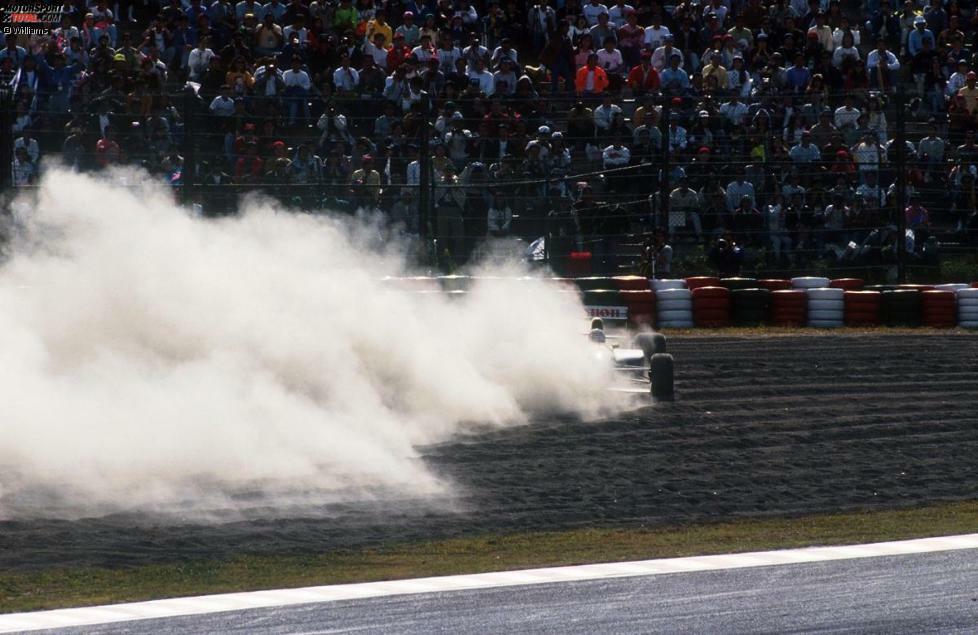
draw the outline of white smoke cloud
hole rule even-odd
[[[277,211],[269,202],[250,201],[239,217],[218,221],[196,219],[174,204],[168,191],[135,174],[119,174],[107,181],[55,169],[47,175],[35,200],[22,199],[14,205],[21,220],[9,260],[0,267],[0,518],[207,507],[246,493],[267,502],[297,497],[313,505],[332,496],[352,498],[386,492],[399,496],[441,498],[452,490],[418,459],[417,446],[447,439],[470,424],[519,425],[535,415],[563,410],[591,418],[615,407],[605,390],[607,371],[593,363],[593,351],[583,336],[579,299],[540,281],[510,279],[523,273],[513,266],[478,284],[463,299],[404,291],[381,280],[405,272],[400,249],[371,247],[372,228],[361,223]]]

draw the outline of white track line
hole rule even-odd
[[[399,595],[479,589],[677,573],[732,569],[935,552],[978,548],[978,534],[963,535],[847,546],[823,547],[614,563],[595,564],[502,572],[251,592],[169,599],[134,603],[5,615],[0,615],[0,633],[112,623],[157,618],[197,615],[240,610]]]

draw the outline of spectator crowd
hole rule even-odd
[[[9,179],[14,186],[36,185],[45,155],[83,171],[135,163],[191,195],[210,214],[226,213],[243,188],[264,188],[305,209],[340,208],[378,210],[403,232],[418,233],[423,161],[431,167],[431,232],[452,260],[463,261],[485,236],[546,237],[554,261],[575,252],[591,252],[596,269],[616,270],[626,236],[658,230],[655,242],[730,248],[791,267],[813,260],[884,262],[892,254],[899,218],[907,224],[906,248],[914,258],[933,258],[939,234],[973,241],[976,231],[978,163],[978,16],[972,3],[959,0],[863,0],[683,0],[673,5],[647,0],[463,0],[78,0],[64,5],[60,23],[45,36],[7,36],[0,44],[0,78],[12,87],[13,159]]]

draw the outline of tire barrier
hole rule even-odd
[[[921,323],[921,291],[914,289],[895,289],[882,292],[881,313],[882,323],[887,326],[897,326],[918,327]]]
[[[705,276],[697,276],[695,277],[689,277],[685,279],[687,288],[691,290],[703,287],[720,287],[720,278]]]
[[[916,290],[921,292],[931,290],[935,290],[935,287],[933,285],[919,284],[902,284],[897,286],[897,289],[910,290]]]
[[[869,285],[864,287],[864,290],[876,291],[880,292],[896,290],[900,287],[896,285],[878,284],[876,285]]]
[[[762,279],[757,281],[757,287],[771,291],[782,290],[788,290],[792,288],[791,281],[784,279]]]
[[[862,290],[864,285],[864,280],[856,278],[840,278],[831,280],[828,287],[834,288],[838,288],[846,290]]]
[[[459,291],[466,291],[470,288],[472,281],[472,277],[460,275],[451,275],[449,276],[440,276],[437,278],[443,290],[448,292]]]
[[[841,288],[816,287],[806,289],[808,311],[807,316],[807,322],[809,326],[819,328],[837,328],[844,325],[844,300],[845,290]]]
[[[686,281],[682,279],[652,279],[651,281],[653,290],[657,292],[661,290],[672,289],[686,289]]]
[[[880,314],[881,310],[882,294],[878,291],[844,291],[844,320],[846,325],[856,327],[877,326],[881,324]]]
[[[731,277],[729,278],[722,278],[720,281],[720,285],[732,291],[738,289],[757,288],[757,280],[753,278]]]
[[[921,323],[925,326],[939,328],[951,328],[957,325],[956,295],[954,291],[930,290],[921,292]]]
[[[698,327],[713,328],[729,327],[731,323],[731,292],[727,288],[719,286],[705,286],[692,289],[692,305],[694,325]]]
[[[978,329],[978,287],[978,283],[974,283],[971,288],[962,289],[957,291],[956,295],[958,314],[958,325],[965,328],[969,328]]]
[[[757,288],[731,290],[731,321],[736,326],[753,326],[768,323],[770,313],[770,290]]]
[[[621,292],[616,290],[600,289],[584,290],[582,299],[589,317],[594,318],[601,318],[606,321],[626,321],[628,317],[628,308],[624,303]]]
[[[659,328],[690,328],[694,326],[692,306],[692,293],[686,288],[668,288],[656,291],[657,324]]]
[[[808,300],[807,293],[803,290],[794,290],[779,290],[771,292],[771,323],[776,326],[793,327],[802,326],[807,323],[807,304]]]
[[[823,277],[817,277],[806,276],[802,277],[796,277],[791,279],[792,287],[796,289],[825,288],[829,287],[830,279]]]
[[[948,283],[946,284],[939,284],[934,287],[936,290],[945,291],[949,291],[956,292],[962,289],[970,288],[969,284],[961,283]]]
[[[612,279],[617,289],[621,291],[649,291],[652,289],[650,280],[641,276],[617,276]]]
[[[581,291],[602,290],[617,290],[618,288],[613,279],[606,277],[581,277],[573,279]]]
[[[648,289],[643,290],[625,290],[618,292],[623,304],[627,309],[627,321],[629,326],[636,329],[644,327],[654,327],[656,323],[657,311],[657,305],[655,293]]]

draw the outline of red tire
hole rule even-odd
[[[707,298],[705,299],[694,299],[693,304],[693,309],[695,313],[703,310],[722,310],[729,311],[731,307],[731,302],[729,299],[713,298]]]
[[[687,288],[691,290],[697,289],[703,287],[716,287],[720,286],[720,279],[715,277],[701,276],[694,277],[690,277],[686,278]]]
[[[648,279],[641,276],[615,276],[613,280],[617,288],[623,291],[627,290],[644,291],[651,291],[650,281]]]
[[[694,310],[693,314],[694,320],[730,320],[730,312],[726,310],[712,309],[710,310],[701,310],[703,311]]]
[[[712,286],[705,286],[694,289],[691,294],[694,299],[703,298],[731,298],[730,290],[724,287]]]
[[[856,278],[839,278],[831,281],[829,286],[832,288],[841,288],[847,290],[859,290],[863,288],[864,284],[864,280]]]

